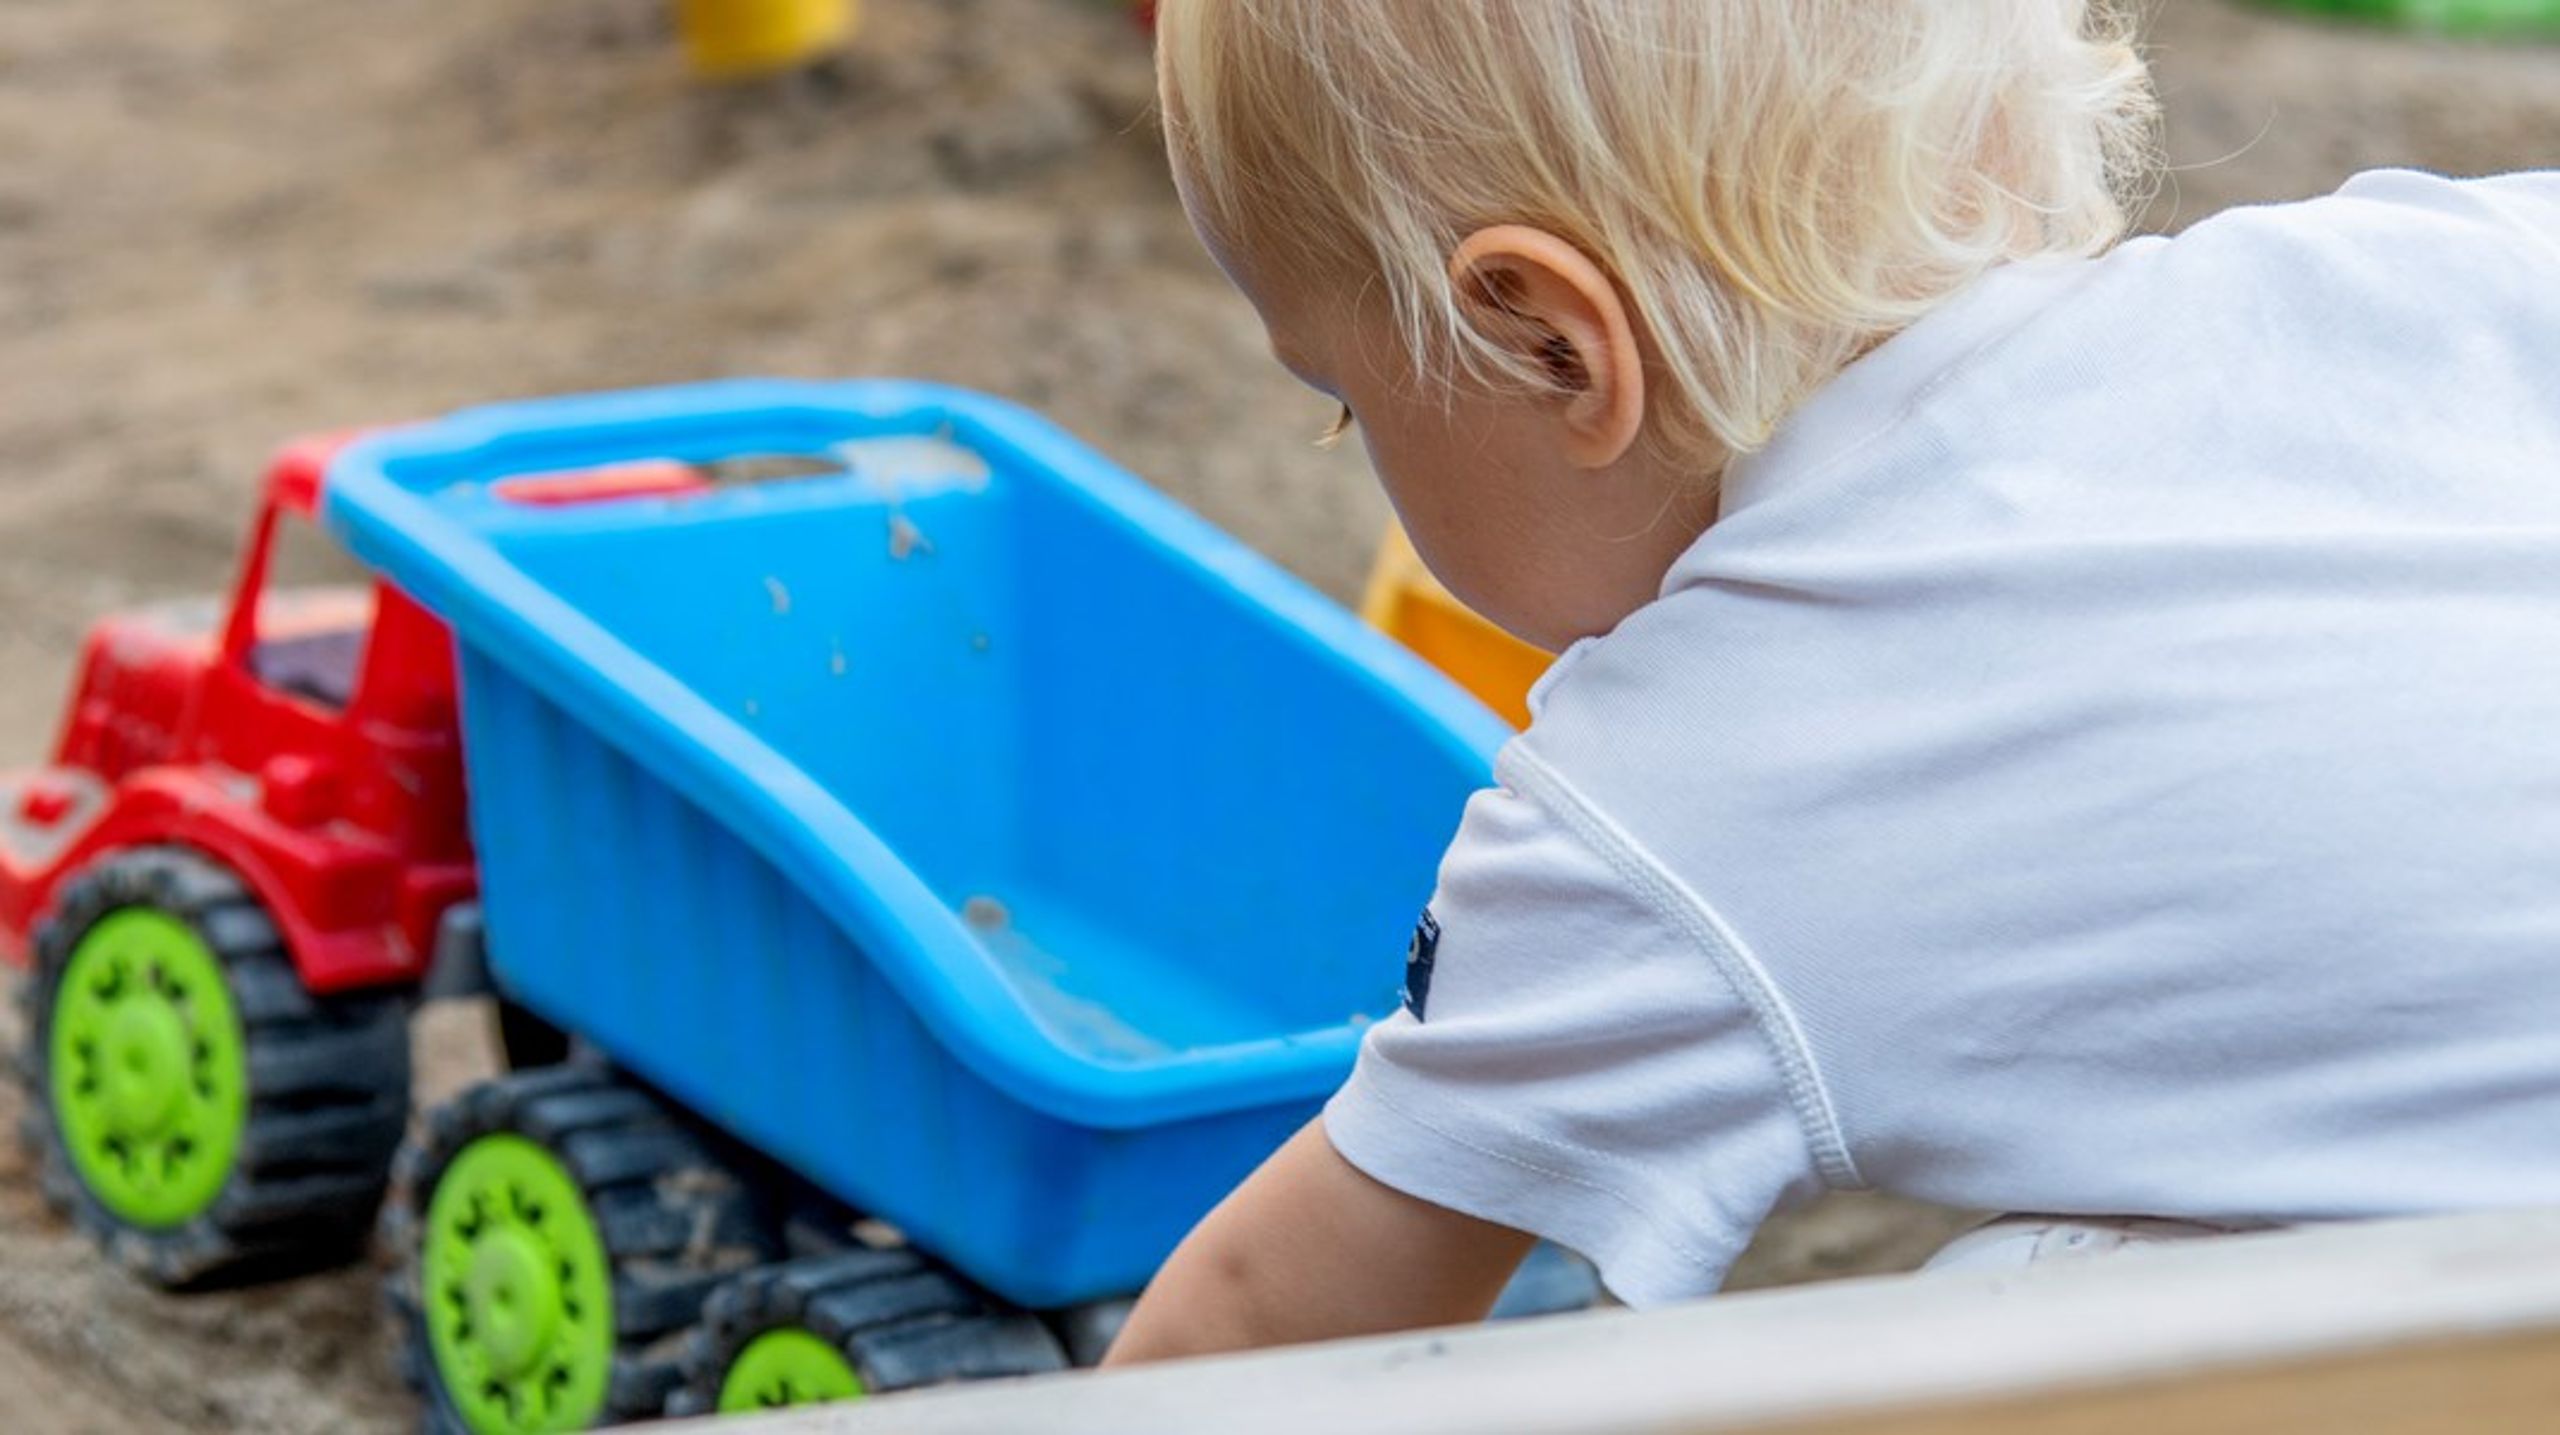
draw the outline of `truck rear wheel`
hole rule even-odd
[[[1066,1369],[1069,1362],[1049,1329],[1029,1313],[999,1308],[963,1280],[909,1250],[856,1249],[754,1270],[728,1283],[713,1296],[685,1355],[685,1386],[667,1406],[669,1415],[741,1413],[850,1399],[943,1383],[1042,1374]]]
[[[37,1158],[45,1195],[123,1265],[164,1288],[342,1262],[362,1252],[406,1118],[410,1075],[405,1004],[395,996],[315,997],[304,988],[267,913],[235,874],[183,849],[145,849],[111,858],[65,887],[54,916],[37,932],[37,964],[19,994],[26,1019],[19,1071],[29,1096],[22,1131]]]
[[[428,1429],[490,1435],[573,1430],[655,1416],[678,1381],[677,1348],[715,1286],[733,1272],[772,1258],[776,1244],[747,1186],[656,1098],[596,1065],[581,1063],[514,1074],[481,1084],[431,1114],[423,1138],[402,1151],[384,1227],[404,1263],[389,1292],[402,1326],[404,1372],[428,1403]]]

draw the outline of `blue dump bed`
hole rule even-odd
[[[1136,1289],[1194,1220],[1318,1107],[1347,1072],[1362,1029],[1395,1008],[1406,938],[1467,795],[1485,782],[1501,724],[1415,659],[1035,416],[965,392],[911,384],[752,381],[491,407],[365,440],[330,471],[323,517],[354,552],[453,624],[461,650],[465,740],[494,970],[507,990],[737,1135],[1016,1302],[1051,1307]],[[711,462],[780,455],[814,458],[835,471],[676,496],[558,507],[510,503],[502,479],[642,459]]]

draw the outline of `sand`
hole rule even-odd
[[[95,613],[226,584],[265,452],[293,432],[424,415],[481,399],[736,374],[898,373],[970,384],[1037,406],[1338,597],[1354,594],[1383,513],[1356,452],[1313,448],[1332,411],[1268,361],[1254,319],[1193,246],[1172,201],[1146,118],[1149,71],[1139,36],[1103,0],[874,0],[861,54],[821,81],[709,95],[681,74],[659,0],[275,0],[220,6],[193,0],[0,0],[0,758],[33,760],[48,737],[80,632]],[[391,1373],[373,1272],[181,1300],[134,1287],[43,1211],[14,1155],[0,1158],[0,1408],[11,1431],[390,1431],[414,1418]],[[2469,172],[2560,161],[2560,51],[2495,52],[2301,24],[2204,0],[2167,0],[2155,29],[2177,169],[2153,220],[2172,228],[2236,202],[2314,194],[2368,165],[2405,162]],[[1956,1218],[1865,1198],[1777,1227],[1745,1263],[1741,1285],[1901,1268],[1925,1256]],[[475,1012],[456,1009],[422,1027],[424,1082],[448,1091],[486,1063]]]

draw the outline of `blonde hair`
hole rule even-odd
[[[1465,235],[1494,222],[1530,223],[1572,242],[1611,275],[1657,344],[1672,393],[1655,407],[1655,435],[1681,454],[1758,449],[1797,404],[1866,349],[2006,258],[2098,252],[2120,237],[2152,147],[2153,97],[2127,21],[2109,0],[1166,0],[1160,11],[1160,60],[1171,139],[1208,224],[1228,246],[1257,261],[1381,280],[1419,373],[1453,360],[1480,379],[1550,383],[1539,367],[1470,323],[1448,263]]]

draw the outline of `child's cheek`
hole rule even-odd
[[[1455,457],[1437,432],[1416,432],[1417,425],[1369,421],[1364,414],[1360,430],[1372,467],[1418,555],[1441,583],[1479,612],[1493,596],[1487,586],[1503,561],[1499,546],[1487,543],[1483,476]]]

